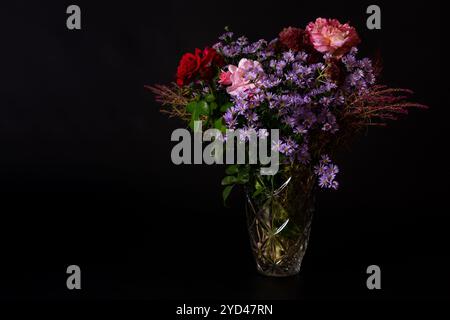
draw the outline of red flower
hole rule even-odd
[[[178,66],[177,71],[176,82],[180,87],[186,84],[190,83],[197,74],[200,67],[200,57],[198,53],[201,49],[196,49],[195,54],[189,53],[185,53],[182,57]]]
[[[184,54],[181,59],[178,67],[177,72],[176,81],[179,86],[183,86],[188,84],[195,80],[198,77],[203,80],[211,80],[215,73],[217,68],[223,66],[224,62],[222,56],[217,53],[214,49],[210,48],[205,48],[203,51],[197,48],[195,50],[195,54],[189,53]]]
[[[203,51],[201,59],[200,75],[203,80],[210,80],[214,75],[217,71],[217,67],[222,67],[224,63],[222,56],[217,53],[215,49],[211,48],[205,48]]]
[[[305,33],[304,30],[300,29],[301,28],[287,27],[289,28],[284,28],[279,34],[279,39],[282,45],[294,51],[298,51],[304,48],[305,47],[304,42],[304,37]]]

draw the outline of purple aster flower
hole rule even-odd
[[[286,66],[286,62],[283,60],[279,60],[276,64],[276,68],[278,73],[281,73]]]
[[[238,38],[236,42],[239,46],[244,46],[248,44],[248,40],[247,37],[243,36],[242,36]]]
[[[259,129],[258,132],[258,136],[260,139],[264,139],[268,137],[269,135],[268,131],[266,130],[268,129]]]
[[[294,61],[295,61],[295,57],[294,53],[290,50],[288,51],[283,53],[283,58],[286,63],[290,63]]]
[[[324,188],[337,189],[338,187],[338,182],[334,180],[339,171],[338,167],[336,165],[332,164],[330,159],[328,155],[322,155],[321,159],[319,162],[319,164],[314,167],[314,172],[318,177],[318,183],[320,187]]]
[[[286,80],[289,81],[294,82],[298,81],[298,77],[296,73],[293,71],[289,71],[285,76]]]
[[[310,161],[311,157],[309,151],[307,140],[302,144],[297,155],[297,157],[300,163],[303,164],[308,164]]]
[[[321,158],[320,163],[323,164],[327,164],[331,163],[331,161],[328,155],[325,154],[321,156]]]
[[[272,143],[271,150],[275,152],[279,152],[282,145],[282,143],[280,139],[277,141],[272,141]]]
[[[248,112],[246,116],[247,119],[249,123],[255,124],[259,119],[259,117],[257,113],[255,112]]]
[[[233,38],[234,35],[233,32],[227,32],[223,34],[218,38],[220,39],[218,40],[227,41]]]
[[[239,130],[239,140],[242,142],[250,141],[250,139],[254,139],[257,137],[257,133],[255,129],[252,127],[245,127]]]
[[[293,129],[294,133],[298,134],[303,135],[308,133],[308,130],[302,125],[297,125],[296,127],[295,125],[294,131]]]
[[[293,128],[296,127],[297,122],[298,123],[297,119],[293,116],[285,116],[282,120],[282,122]]]
[[[307,60],[308,56],[309,55],[302,51],[301,51],[299,52],[298,52],[295,59],[298,61],[305,62]]]

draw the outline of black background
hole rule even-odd
[[[340,1],[222,1],[166,1],[157,2],[74,2],[82,8],[82,30],[70,31],[66,28],[66,9],[72,2],[60,1],[49,2],[17,1],[0,5],[0,206],[0,299],[148,298],[153,299],[317,299],[442,298],[450,296],[448,195],[447,120],[445,110],[449,107],[446,42],[443,7],[437,2],[377,2],[382,12],[382,29],[370,31],[365,26],[369,2],[351,3]],[[185,52],[214,43],[226,24],[238,34],[245,34],[251,39],[273,39],[284,26],[303,26],[318,16],[333,17],[353,23],[363,39],[360,52],[366,56],[379,51],[384,59],[383,82],[393,86],[409,87],[416,92],[415,99],[430,106],[428,111],[413,111],[410,116],[384,129],[371,129],[354,147],[339,156],[341,189],[336,192],[319,192],[310,245],[299,276],[281,279],[266,278],[256,274],[246,232],[243,196],[233,195],[231,208],[222,207],[220,180],[224,172],[221,166],[175,166],[170,162],[171,132],[184,124],[160,114],[151,94],[144,90],[144,84],[172,82],[179,58]],[[82,291],[69,291],[66,287],[66,267],[72,264],[80,265],[82,272]],[[366,287],[366,267],[372,264],[380,265],[382,272],[382,291],[369,291]]]

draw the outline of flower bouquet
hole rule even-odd
[[[260,273],[272,276],[286,276],[298,273],[308,242],[314,208],[314,194],[317,188],[335,189],[339,187],[337,177],[339,170],[333,159],[335,152],[369,126],[385,126],[387,120],[393,120],[406,113],[411,108],[424,108],[426,106],[408,101],[412,91],[405,89],[392,88],[376,83],[380,67],[368,58],[357,58],[357,49],[360,39],[354,28],[335,19],[318,18],[304,29],[289,27],[281,31],[275,40],[250,42],[244,35],[236,39],[228,29],[213,46],[183,55],[177,69],[176,82],[168,85],[148,86],[162,105],[162,112],[183,119],[195,133],[202,127],[215,130],[215,143],[228,144],[232,140],[242,145],[247,161],[227,162],[226,175],[222,181],[224,202],[236,185],[242,186],[247,198],[246,210],[251,247]],[[276,155],[276,170],[262,170],[262,164],[251,157],[251,143],[255,140],[269,142],[258,145],[259,150],[266,149]],[[224,163],[218,148],[210,153],[218,163]]]

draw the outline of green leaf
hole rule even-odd
[[[189,127],[193,132],[195,128],[194,127],[194,120],[192,117],[189,123]]]
[[[226,205],[226,202],[229,196],[232,189],[233,189],[234,185],[230,185],[225,187],[222,194],[224,205]]]
[[[192,120],[199,120],[200,116],[200,113],[198,105],[197,105],[196,109],[195,107],[192,113],[192,117],[191,115]]]
[[[221,183],[223,185],[231,185],[236,183],[237,182],[237,178],[234,176],[227,176],[225,177],[224,177]]]
[[[189,124],[190,128],[195,131],[196,128],[194,128],[194,122],[200,120],[200,116],[203,115],[208,115],[209,113],[209,106],[207,102],[202,100],[197,102],[192,102],[188,104],[187,109],[188,111],[191,110],[191,120]]]
[[[256,181],[255,186],[255,190],[253,194],[253,197],[255,197],[263,192],[264,188],[258,181]]]
[[[218,108],[218,104],[216,102],[212,102],[209,104],[211,111],[212,111]]]
[[[186,107],[186,109],[189,113],[193,113],[197,106],[197,102],[196,101],[192,101],[188,103]]]
[[[193,110],[191,115],[191,119],[189,125],[189,127],[193,130],[195,130],[194,126],[194,122],[199,120],[199,108],[197,104],[196,106]]]
[[[226,128],[223,122],[223,118],[221,117],[217,119],[214,122],[214,128],[215,128],[221,131],[221,132],[225,132],[226,130]]]
[[[240,184],[244,184],[248,182],[249,181],[249,177],[248,174],[243,174],[245,175],[238,175],[236,183]]]
[[[229,109],[233,104],[230,102],[228,102],[224,104],[220,107],[220,111],[223,112],[227,111],[227,109]]]
[[[208,96],[207,94],[205,98],[206,102],[207,102],[209,103],[215,101],[215,98],[213,94],[208,94]]]
[[[242,184],[244,184],[248,182],[249,180],[249,168],[246,166],[241,166],[239,169],[239,171],[237,177],[237,183]]]
[[[197,105],[196,109],[198,110],[200,116],[201,115],[208,115],[209,113],[209,106],[207,102],[203,100],[202,100],[198,102]]]
[[[239,169],[238,165],[229,165],[228,167],[227,165],[226,171],[225,171],[227,175],[236,175],[238,173]]]

